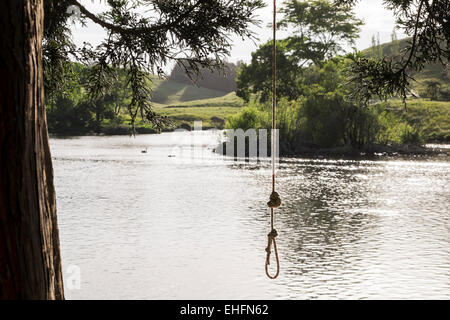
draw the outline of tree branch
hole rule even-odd
[[[408,58],[406,62],[400,71],[401,72],[405,71],[408,66],[411,62],[414,55],[414,53],[416,49],[417,35],[418,31],[419,23],[420,16],[422,12],[423,5],[425,1],[423,0],[421,0],[418,11],[416,19],[415,27],[412,44],[411,45],[411,50]]]
[[[124,34],[139,35],[144,33],[148,33],[155,32],[163,30],[167,30],[178,25],[179,23],[192,13],[194,9],[200,5],[201,1],[197,1],[188,11],[181,15],[175,20],[172,22],[168,22],[157,25],[145,27],[133,28],[127,28],[110,23],[101,19],[96,15],[92,13],[88,10],[76,0],[68,0],[69,4],[76,6],[80,9],[80,12],[95,23],[103,27],[104,28],[116,33]]]

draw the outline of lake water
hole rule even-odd
[[[267,279],[264,272],[265,250],[269,228],[269,213],[266,206],[270,192],[270,164],[237,163],[211,153],[217,138],[209,132],[197,133],[192,147],[192,136],[186,133],[169,133],[131,137],[84,137],[68,139],[51,139],[55,176],[61,244],[67,299],[309,299],[450,298],[450,162],[443,160],[403,160],[375,161],[282,159],[278,175],[278,189],[284,204],[277,212],[276,223],[281,264],[281,275],[276,281]],[[79,289],[71,285],[74,265],[80,272],[81,285]],[[148,153],[140,153],[147,147]]]

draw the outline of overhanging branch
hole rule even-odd
[[[115,33],[134,35],[138,35],[146,33],[150,33],[164,30],[168,30],[176,26],[183,20],[193,12],[199,5],[202,1],[197,1],[190,9],[173,21],[151,26],[132,28],[125,27],[116,25],[108,22],[100,18],[96,15],[92,13],[88,10],[76,0],[68,0],[68,4],[76,6],[80,9],[80,12],[95,23]]]

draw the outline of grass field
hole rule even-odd
[[[407,101],[406,111],[401,100],[390,100],[388,104],[388,109],[398,117],[420,130],[425,141],[429,142],[433,141],[440,142],[446,142],[450,141],[450,102],[436,101],[432,101],[424,99],[412,99]]]
[[[244,103],[242,99],[236,96],[234,92],[230,93],[198,87],[168,80],[162,80],[154,77],[153,81],[154,89],[153,93],[154,109],[160,114],[169,117],[177,127],[187,125],[192,127],[194,121],[203,121],[203,127],[222,127],[228,117],[238,112]]]
[[[182,103],[191,101],[215,98],[219,98],[225,96],[226,92],[204,88],[198,87],[194,85],[189,85],[169,80],[161,79],[157,77],[152,77],[152,83],[153,89],[152,100],[157,103],[166,105]]]

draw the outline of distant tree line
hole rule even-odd
[[[209,68],[199,67],[198,74],[197,76],[189,76],[185,67],[181,64],[176,64],[171,73],[168,79],[178,82],[192,85],[193,84],[202,87],[229,93],[237,90],[236,82],[237,70],[240,63],[236,64],[229,62],[224,62],[224,67],[222,71],[207,69]]]
[[[126,69],[115,69],[115,76],[110,79],[110,83],[107,89],[99,96],[89,96],[89,89],[90,84],[89,75],[92,71],[92,67],[87,67],[78,63],[72,63],[71,67],[73,74],[78,80],[75,81],[63,91],[47,95],[46,100],[46,107],[49,132],[53,134],[66,135],[75,135],[91,133],[116,134],[128,134],[132,132],[131,119],[129,115],[121,110],[123,106],[129,104],[132,98],[132,91],[129,84],[126,79]],[[144,123],[140,119],[136,119],[134,129],[138,132],[144,132],[149,133],[157,131],[158,127],[152,123]]]

